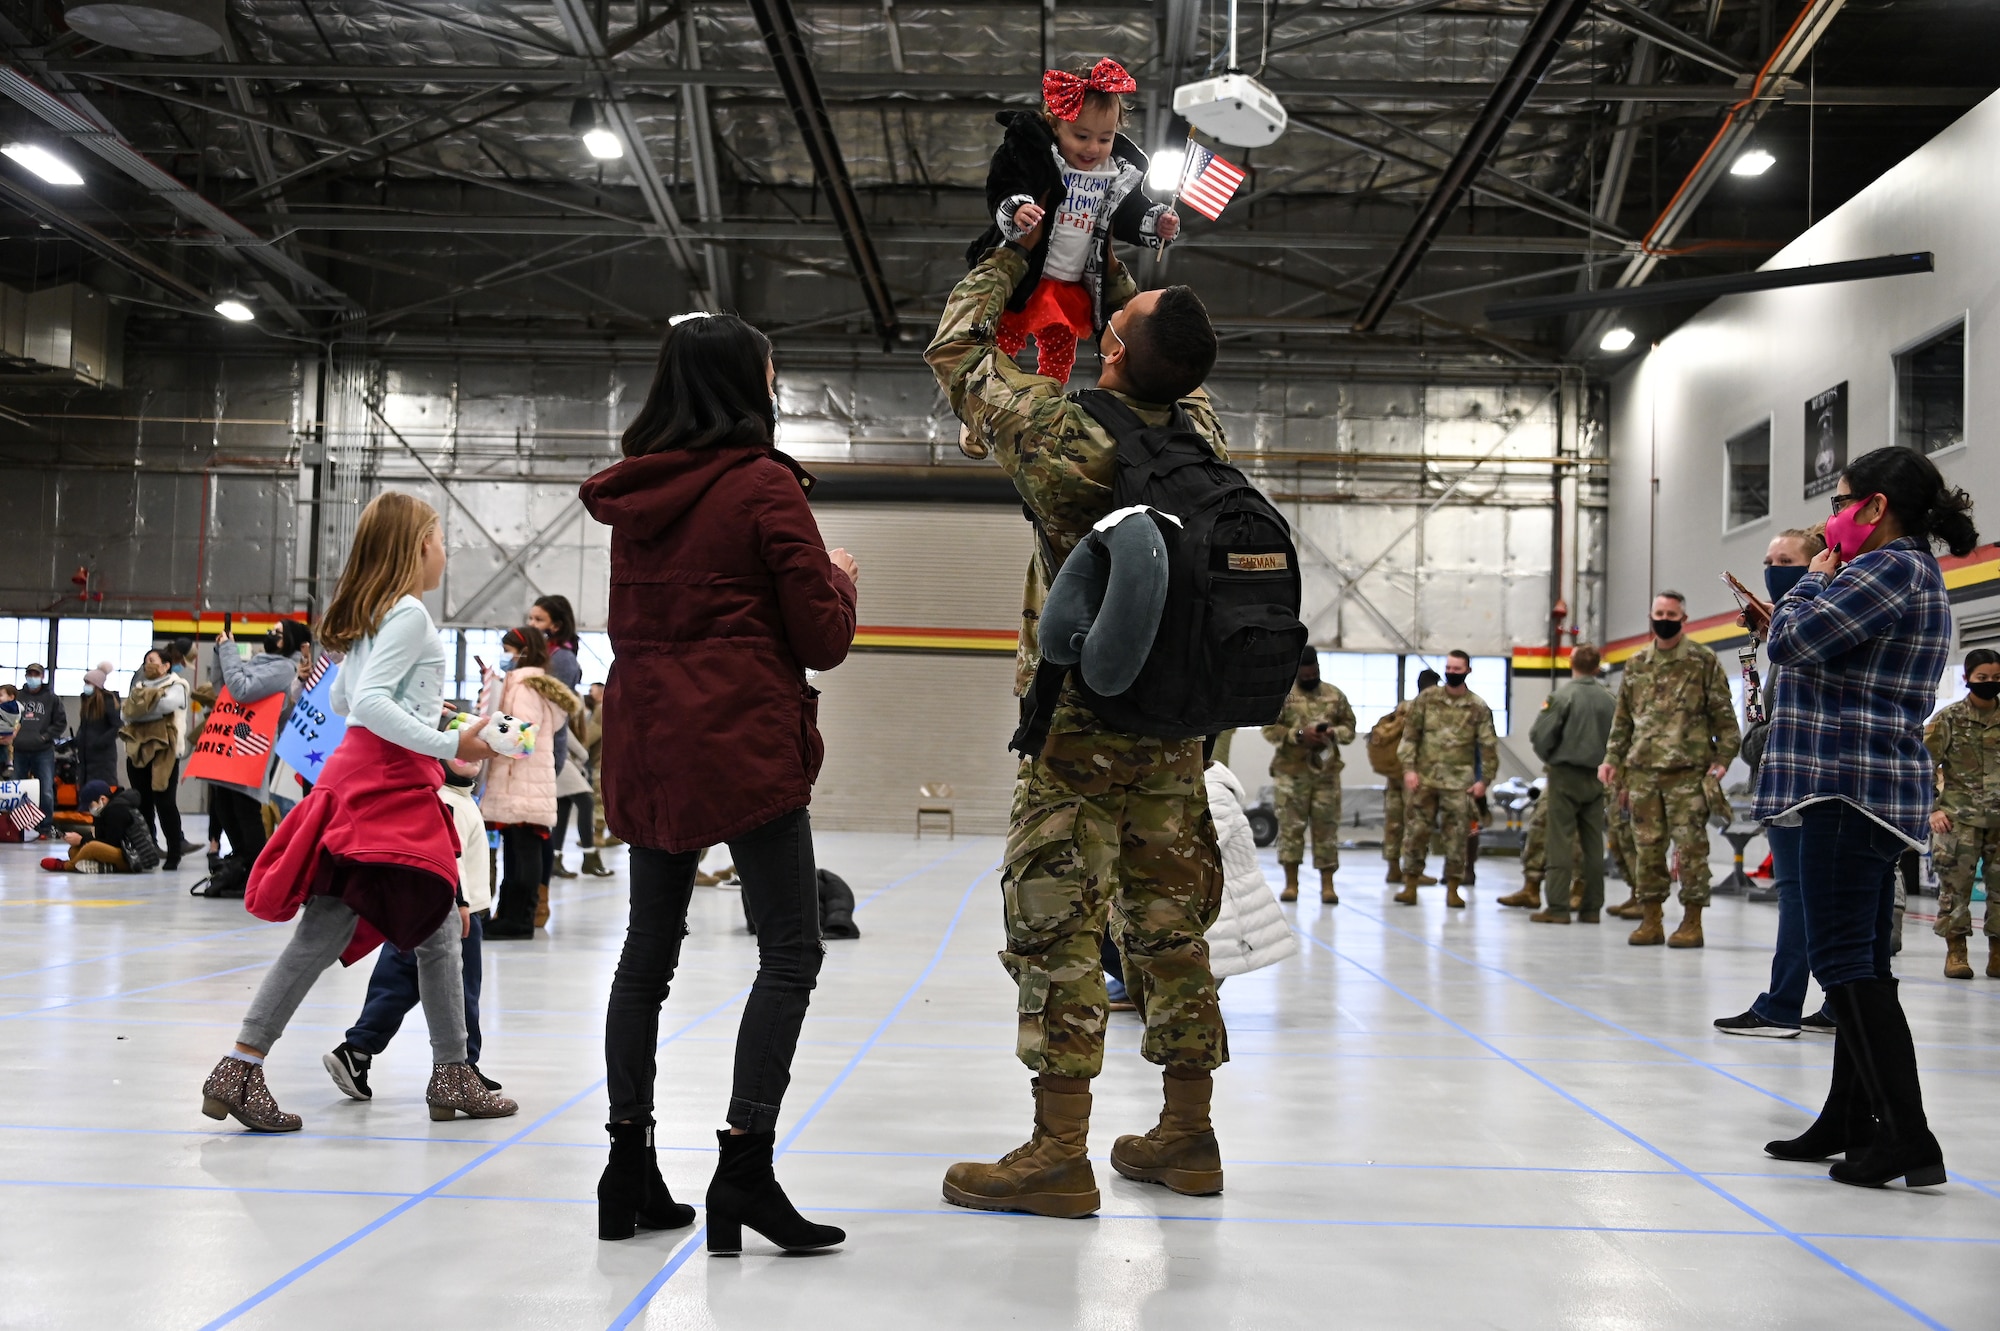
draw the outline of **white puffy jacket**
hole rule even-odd
[[[1213,763],[1206,769],[1206,785],[1210,808],[1217,830],[1225,881],[1221,910],[1207,934],[1212,972],[1218,979],[1259,969],[1297,954],[1300,945],[1259,865],[1254,835],[1243,810],[1247,796],[1238,778],[1225,764]]]

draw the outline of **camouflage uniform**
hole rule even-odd
[[[1106,1005],[1099,946],[1111,920],[1126,963],[1125,982],[1146,1020],[1141,1053],[1153,1063],[1212,1070],[1227,1059],[1226,1037],[1203,935],[1219,909],[1222,889],[1220,858],[1203,779],[1202,742],[1162,740],[1110,730],[1066,688],[1041,756],[1021,763],[1002,878],[1007,947],[1000,958],[1017,985],[1017,1056],[1034,1070],[1066,1077],[1092,1077],[1101,1068]],[[926,358],[968,432],[988,446],[1035,516],[1058,564],[1110,509],[1115,443],[1095,420],[1064,397],[1062,383],[1021,370],[994,342],[994,327],[1026,265],[1022,254],[1005,247],[990,252],[954,290]],[[1038,547],[1028,569],[1017,668],[1017,693],[1026,691],[1038,664],[1037,618],[1054,571]],[[1180,402],[1195,428],[1224,456],[1223,433],[1204,392]],[[1107,289],[1107,308],[1118,308],[1137,290],[1121,266]],[[1143,421],[1165,423],[1169,410],[1127,400]]]
[[[1617,784],[1628,791],[1636,861],[1629,865],[1633,895],[1641,904],[1666,901],[1670,891],[1667,846],[1670,839],[1680,852],[1681,904],[1704,907],[1710,900],[1708,820],[1713,812],[1705,773],[1710,765],[1726,766],[1739,751],[1740,733],[1727,677],[1713,651],[1685,636],[1671,651],[1649,643],[1625,663],[1605,760],[1617,770]]]
[[[1384,858],[1392,868],[1399,868],[1405,818],[1406,793],[1401,782],[1400,773],[1390,774],[1378,771],[1378,775],[1385,776],[1383,851]],[[1407,699],[1397,704],[1394,716],[1397,720],[1405,720],[1413,699]]]
[[[1275,723],[1263,728],[1263,736],[1277,747],[1269,770],[1276,785],[1276,812],[1279,824],[1278,859],[1281,864],[1298,865],[1303,861],[1307,831],[1310,826],[1315,869],[1337,871],[1343,761],[1339,746],[1354,741],[1357,719],[1343,691],[1324,681],[1310,694],[1295,683]],[[1333,743],[1321,749],[1295,742],[1298,731],[1321,721],[1331,725]]]
[[[1405,771],[1418,774],[1420,787],[1406,796],[1403,835],[1403,868],[1406,879],[1421,875],[1428,852],[1433,820],[1438,821],[1444,844],[1446,884],[1464,883],[1473,804],[1467,793],[1479,771],[1489,780],[1499,772],[1497,737],[1490,708],[1475,692],[1455,697],[1441,687],[1422,692],[1410,705],[1398,754]]]
[[[1622,787],[1615,785],[1606,789],[1606,840],[1617,874],[1630,885],[1634,880],[1637,851],[1631,815],[1623,806],[1621,795]]]
[[[1934,932],[1944,938],[1964,937],[1972,932],[1970,909],[1976,871],[1983,860],[1988,891],[1984,931],[1989,938],[2000,938],[2000,911],[1993,906],[1992,894],[2000,859],[2000,708],[1976,709],[1968,698],[1945,707],[1926,728],[1925,742],[1936,762],[1940,787],[1934,808],[1950,818],[1950,831],[1932,834],[1932,855],[1941,890]]]
[[[1549,798],[1545,790],[1541,797],[1533,801],[1525,826],[1525,840],[1521,856],[1524,879],[1539,884],[1546,877],[1547,863],[1547,831]],[[1577,846],[1572,862],[1581,864],[1580,836],[1574,841]]]

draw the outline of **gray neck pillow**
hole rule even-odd
[[[1042,657],[1059,666],[1080,666],[1083,682],[1098,695],[1111,698],[1125,693],[1137,678],[1152,650],[1168,589],[1168,552],[1160,523],[1176,520],[1140,506],[1110,514],[1072,551],[1054,580],[1039,620],[1039,639]]]

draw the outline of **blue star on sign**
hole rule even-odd
[[[323,764],[325,760],[324,754],[316,751],[309,751],[306,755],[306,760],[308,764],[316,766]]]

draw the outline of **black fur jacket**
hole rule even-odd
[[[1030,200],[1052,211],[1061,204],[1062,178],[1054,134],[1039,112],[1015,110],[998,113],[996,119],[1006,131],[991,160],[986,187],[990,224],[966,252],[969,267],[1007,240],[1018,240],[1025,229],[1013,226],[1014,211]],[[1110,266],[1113,240],[1158,249],[1157,222],[1168,209],[1150,201],[1143,188],[1147,166],[1147,157],[1122,133],[1115,140],[1111,160],[1121,171],[1106,196],[1080,282],[1092,296],[1094,324],[1101,329],[1110,312],[1103,308],[1104,277]],[[1009,310],[1022,310],[1041,278],[1050,239],[1046,230],[1028,257],[1028,272],[1009,301]]]

